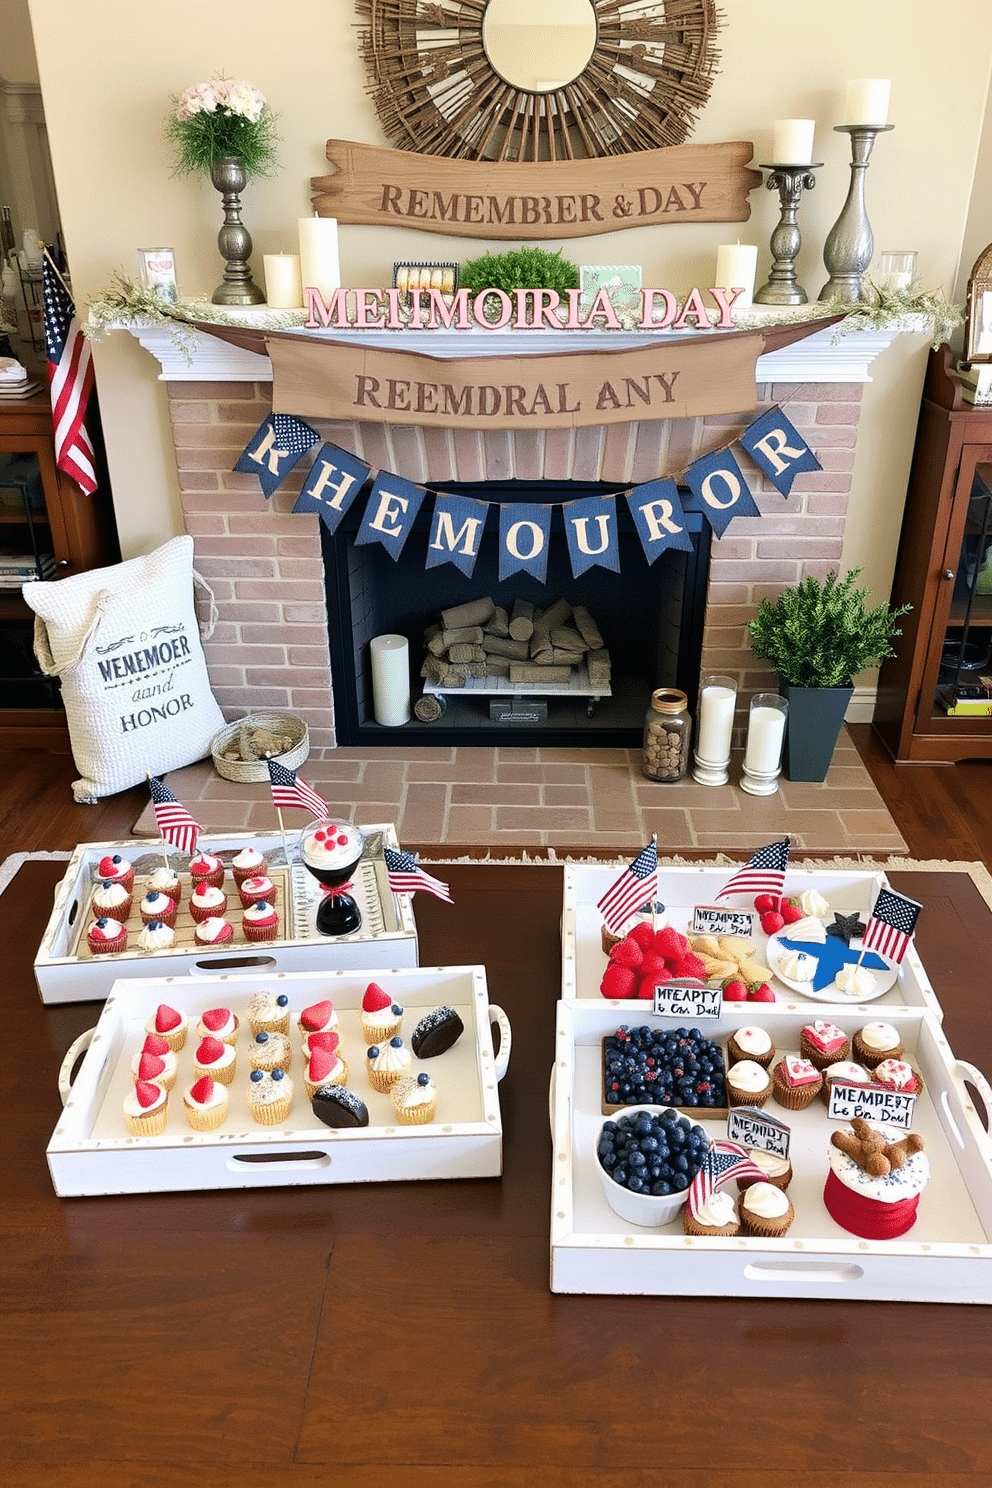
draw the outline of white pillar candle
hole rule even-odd
[[[721,681],[706,679],[700,693],[698,731],[696,753],[705,763],[724,764],[730,757],[736,698],[736,691]]]
[[[371,639],[370,648],[373,688],[373,708],[376,722],[383,726],[394,727],[409,722],[411,715],[411,697],[409,663],[409,647],[406,637],[396,634],[384,634]]]
[[[760,774],[771,774],[779,769],[786,717],[777,707],[759,706],[751,708],[744,763],[745,770]]]
[[[280,253],[263,255],[263,264],[267,303],[272,308],[295,309],[303,306],[302,284],[299,255]]]
[[[734,302],[734,309],[743,309],[752,305],[756,272],[757,246],[738,243],[718,246],[714,287],[725,289],[739,289],[743,291]]]
[[[338,227],[336,219],[324,217],[310,217],[299,220],[300,263],[302,288],[316,288],[326,303],[340,284],[340,271],[338,241]]]
[[[862,79],[848,82],[844,122],[847,125],[865,125],[880,128],[887,124],[891,84],[890,80],[880,79]]]
[[[815,120],[799,119],[787,119],[774,122],[771,164],[808,164],[812,162],[815,125]]]

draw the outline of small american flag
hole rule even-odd
[[[614,933],[618,933],[622,925],[646,903],[657,898],[658,890],[657,841],[653,838],[603,895],[597,905],[608,928]]]
[[[689,1213],[695,1215],[712,1197],[717,1188],[731,1179],[746,1178],[766,1180],[767,1175],[748,1155],[747,1150],[743,1146],[725,1139],[714,1140],[701,1168],[689,1187],[688,1198]]]
[[[162,838],[184,853],[191,854],[195,852],[201,827],[158,777],[149,777],[149,785],[156,821]]]
[[[46,253],[43,258],[43,293],[46,354],[52,406],[56,461],[58,468],[76,482],[85,494],[91,494],[96,488],[93,447],[83,421],[93,384],[93,372],[89,345],[82,334],[72,299]]]
[[[910,943],[921,908],[919,903],[893,891],[883,887],[878,894],[863,937],[863,947],[876,951],[900,964]]]
[[[784,890],[785,873],[790,851],[789,837],[760,848],[744,866],[735,873],[715,896],[716,900],[737,895],[767,893],[781,895]]]
[[[395,893],[411,893],[422,890],[451,904],[452,900],[449,885],[431,876],[418,866],[413,854],[401,849],[397,850],[385,847],[383,851],[390,889]]]
[[[277,810],[285,808],[302,809],[312,813],[316,817],[326,817],[328,812],[327,804],[316,791],[293,771],[273,760],[269,760],[267,764],[270,781],[272,800]]]

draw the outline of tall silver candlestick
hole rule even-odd
[[[837,300],[846,304],[855,304],[866,298],[863,286],[863,276],[871,261],[874,245],[873,233],[865,210],[865,176],[876,135],[890,130],[895,126],[857,125],[845,124],[835,127],[836,132],[850,133],[852,154],[850,186],[841,213],[827,237],[824,248],[824,263],[830,275],[819,296],[820,301]]]
[[[808,294],[797,281],[795,264],[802,242],[796,216],[803,190],[811,191],[815,185],[814,171],[822,163],[792,164],[777,163],[760,167],[771,171],[765,184],[768,190],[778,190],[780,202],[780,221],[772,233],[770,244],[774,259],[768,280],[754,295],[755,303],[779,305],[795,305],[808,303]]]

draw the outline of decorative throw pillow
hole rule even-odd
[[[44,674],[60,678],[74,760],[83,777],[72,785],[76,800],[90,802],[204,757],[225,721],[210,688],[194,605],[194,583],[199,584],[210,598],[210,635],[216,616],[212,592],[192,568],[193,538],[181,535],[147,555],[55,582],[30,582],[22,592],[35,614],[34,650]]]

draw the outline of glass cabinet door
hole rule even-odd
[[[951,591],[943,633],[935,632],[932,656],[936,650],[936,674],[929,692],[934,723],[946,720],[944,727],[982,726],[985,719],[992,730],[992,463],[975,464],[969,493],[963,505],[963,524],[955,523],[944,578]],[[927,668],[928,678],[934,678],[933,663]],[[927,692],[921,700],[926,707]]]

